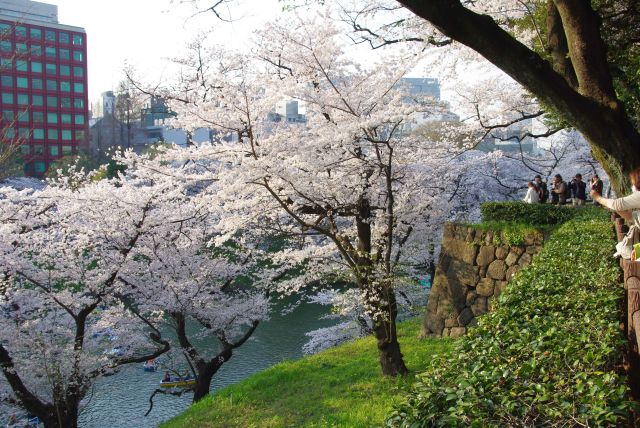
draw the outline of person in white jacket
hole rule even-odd
[[[523,198],[524,202],[531,204],[534,204],[539,202],[539,195],[538,190],[534,183],[529,181],[528,186],[528,190],[526,195],[524,199]]]
[[[593,200],[607,208],[616,212],[627,221],[632,222],[638,227],[640,227],[640,167],[631,171],[629,175],[630,181],[632,185],[632,193],[625,197],[614,199],[603,198],[597,191],[593,190],[590,193]]]

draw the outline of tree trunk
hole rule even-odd
[[[45,428],[78,428],[78,409],[76,405],[73,409],[65,409],[62,402],[58,407],[60,410],[59,414],[54,411],[49,412],[45,415],[41,415],[35,414],[44,425]]]
[[[198,402],[209,394],[211,382],[213,377],[224,363],[230,359],[232,355],[232,348],[225,348],[215,357],[207,362],[201,362],[196,365],[197,374],[196,385],[194,389],[193,403]]]
[[[390,321],[385,320],[376,322],[374,328],[379,354],[379,359],[383,375],[394,377],[400,375],[404,376],[409,372],[404,362],[402,354],[400,350],[400,345],[397,339],[395,315]]]
[[[210,386],[212,379],[214,373],[208,374],[204,374],[198,373],[196,384],[194,391],[193,402],[195,403],[199,401],[209,394],[210,390]]]

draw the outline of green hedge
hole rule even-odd
[[[625,379],[618,371],[623,353],[624,339],[619,327],[618,303],[622,293],[617,262],[611,257],[615,243],[611,224],[605,211],[581,210],[581,216],[560,226],[551,236],[533,262],[514,277],[491,313],[479,318],[478,326],[458,342],[450,356],[434,360],[430,369],[422,374],[407,398],[387,419],[387,426],[400,427],[428,426],[447,427],[468,426],[487,427],[520,426],[623,426],[631,405],[626,398],[627,389]]]
[[[549,204],[529,204],[522,202],[488,202],[481,205],[481,214],[484,222],[499,222],[504,221],[535,225],[555,225],[563,223],[574,217],[578,210],[570,206],[557,206]]]

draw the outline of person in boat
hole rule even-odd
[[[165,373],[162,381],[165,382],[169,382],[171,381],[171,377],[169,372],[167,370]]]

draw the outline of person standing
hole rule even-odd
[[[572,204],[575,206],[584,206],[586,199],[586,183],[582,181],[582,177],[581,174],[576,174],[574,178],[571,182],[570,185],[572,197]]]
[[[632,185],[632,193],[625,197],[614,199],[603,198],[600,193],[593,190],[591,191],[591,195],[594,201],[597,202],[607,208],[616,212],[627,221],[632,222],[638,227],[640,227],[640,166],[630,172],[629,175],[630,181]]]
[[[527,193],[523,201],[530,204],[534,204],[539,202],[539,195],[538,190],[534,183],[533,182],[529,182],[528,184],[528,188]]]
[[[602,181],[597,174],[591,178],[590,185],[590,191],[592,192],[596,191],[595,192],[601,195],[603,192],[603,183]],[[600,204],[594,200],[594,205],[598,206]]]
[[[558,204],[562,205],[566,204],[567,184],[562,180],[562,176],[559,174],[554,175],[554,180],[552,184],[551,194],[552,198],[552,204]]]
[[[548,199],[549,194],[548,190],[547,183],[543,181],[540,175],[536,175],[534,178],[534,184],[536,187],[538,191],[539,197],[539,202],[541,203],[545,203]]]

